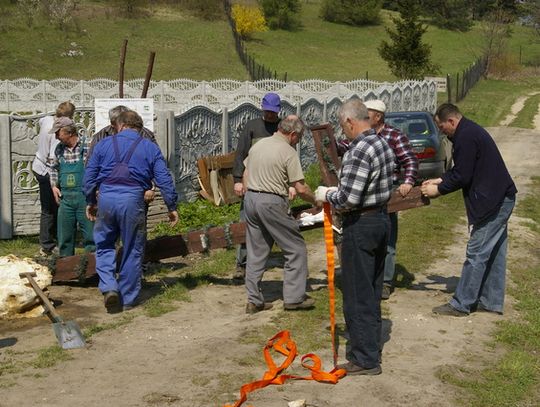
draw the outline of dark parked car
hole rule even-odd
[[[439,131],[431,114],[427,112],[392,112],[385,115],[385,122],[394,127],[401,129],[408,137],[415,153],[419,160],[419,171],[418,180],[419,182],[426,179],[440,177],[442,173],[451,167],[451,144],[445,135]]]

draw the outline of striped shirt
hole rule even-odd
[[[327,196],[328,201],[337,209],[358,209],[384,205],[390,197],[392,189],[392,177],[395,157],[387,142],[376,134],[374,130],[370,129],[360,135],[350,143],[348,151],[344,154],[340,175],[338,191],[329,192]]]
[[[59,160],[62,155],[66,163],[74,163],[78,162],[81,157],[81,148],[82,150],[82,159],[86,161],[88,154],[89,149],[87,143],[80,139],[72,149],[61,143],[59,143],[55,150],[55,154],[51,168],[50,177],[50,182],[52,187],[58,186]]]

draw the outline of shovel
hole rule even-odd
[[[77,323],[73,321],[64,321],[56,312],[52,304],[42,290],[35,281],[33,277],[37,275],[35,272],[26,272],[18,274],[22,278],[27,278],[35,292],[38,296],[44,308],[46,314],[53,323],[53,329],[58,341],[58,342],[63,349],[68,349],[81,348],[85,346],[85,340]]]

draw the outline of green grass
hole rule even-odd
[[[48,368],[53,366],[61,362],[73,359],[73,356],[68,352],[63,349],[57,345],[55,345],[50,347],[44,348],[38,351],[37,357],[29,363],[35,368]]]
[[[509,261],[510,276],[514,284],[508,285],[508,291],[517,301],[515,307],[520,313],[520,317],[509,319],[499,322],[494,336],[497,343],[506,349],[506,353],[494,364],[483,370],[475,371],[465,368],[444,370],[439,374],[442,380],[458,386],[465,390],[461,398],[461,404],[466,406],[493,407],[538,405],[538,391],[540,384],[540,298],[537,293],[540,282],[540,250],[537,243],[540,237],[539,231],[533,227],[534,238],[527,241],[520,240],[518,245],[525,246],[524,252],[529,253],[525,262],[522,258],[515,258]],[[530,195],[518,202],[517,213],[521,216],[525,216],[538,222],[540,218],[540,206],[537,201],[537,197],[540,192],[540,177],[533,177]]]
[[[303,26],[300,30],[292,32],[281,30],[269,31],[256,34],[255,39],[247,44],[248,51],[253,54],[258,61],[281,73],[288,72],[288,80],[301,80],[313,78],[342,81],[365,78],[367,71],[370,79],[390,81],[395,79],[388,69],[385,61],[381,59],[376,49],[382,40],[389,40],[384,26],[390,23],[389,16],[394,13],[385,10],[381,12],[383,24],[364,27],[354,27],[326,22],[319,18],[320,0],[314,0],[307,3],[303,2],[301,16]],[[440,76],[460,72],[473,63],[481,54],[481,29],[476,24],[471,31],[464,33],[445,30],[430,26],[424,37],[426,43],[432,45],[432,60],[441,66]],[[516,25],[509,41],[509,48],[513,58],[518,61],[519,45],[522,45],[522,63],[540,63],[540,43],[536,41],[532,30]]]
[[[518,114],[516,118],[511,122],[509,126],[513,127],[517,127],[531,129],[535,129],[534,122],[534,118],[539,112],[540,99],[540,95],[536,95],[530,97],[526,100],[523,108]]]
[[[461,110],[467,117],[475,121],[482,126],[497,126],[510,112],[510,108],[518,97],[529,93],[535,89],[540,89],[540,76],[525,76],[518,80],[498,80],[492,79],[479,81],[476,86],[472,89],[464,100],[458,103]]]
[[[120,47],[125,38],[129,40],[126,61],[126,80],[145,76],[150,51],[156,51],[153,80],[185,78],[200,80],[213,80],[223,78],[247,80],[247,73],[236,53],[230,28],[225,19],[209,22],[196,17],[176,6],[153,3],[148,9],[149,15],[135,19],[126,18],[106,1],[81,1],[74,15],[76,24],[71,24],[67,32],[60,31],[42,18],[30,29],[16,13],[16,7],[7,0],[0,0],[3,12],[0,18],[0,79],[13,79],[26,76],[38,79],[50,79],[62,77],[77,79],[89,79],[103,77],[114,79],[118,77]],[[316,78],[342,81],[364,78],[367,71],[370,80],[395,80],[376,49],[382,40],[389,39],[384,26],[390,24],[391,12],[382,10],[382,24],[368,27],[354,27],[326,22],[319,17],[320,0],[302,2],[301,22],[303,26],[296,31],[275,30],[257,34],[247,45],[248,51],[261,63],[282,74],[287,72],[289,81]],[[460,72],[475,61],[480,54],[480,27],[476,25],[467,33],[454,32],[429,26],[424,40],[432,46],[432,60],[441,65],[441,76]],[[513,60],[517,61],[521,45],[523,64],[540,64],[540,46],[531,29],[515,25],[509,46]],[[61,54],[71,49],[81,50],[85,55],[65,58]]]
[[[24,237],[18,237],[8,240],[0,240],[0,256],[5,256],[9,254],[14,254],[19,257],[33,257],[37,255],[40,247],[39,242],[39,238],[36,236],[26,236]]]
[[[125,79],[144,78],[151,50],[156,52],[152,80],[185,78],[207,80],[223,78],[247,79],[247,73],[238,58],[229,26],[225,19],[217,21],[204,21],[172,6],[152,6],[153,13],[150,17],[133,19],[123,18],[106,2],[81,1],[75,14],[79,29],[72,25],[67,35],[53,27],[43,18],[29,29],[20,18],[16,18],[16,10],[9,0],[0,0],[1,9],[12,15],[3,21],[4,30],[0,30],[0,78],[5,79],[28,77],[39,79],[69,78],[76,79],[90,79],[103,77],[113,79],[118,79],[120,49],[124,39],[129,39],[125,67]],[[82,50],[85,55],[74,57],[61,57],[62,53],[74,48]]]
[[[519,216],[531,219],[534,222],[526,224],[534,231],[540,234],[540,202],[536,196],[530,194],[523,198],[520,198],[518,206],[516,212]],[[531,178],[532,183],[532,187],[538,191],[540,188],[540,176],[535,176]]]
[[[430,264],[429,260],[445,256],[445,251],[453,236],[452,229],[459,222],[461,217],[466,216],[462,197],[460,191],[431,200],[430,206],[402,212],[399,220],[397,252],[396,257],[397,261],[395,278],[397,287],[408,287],[414,279],[414,272],[424,272],[429,270]]]
[[[101,332],[108,330],[115,329],[131,322],[134,318],[135,314],[132,313],[128,314],[122,314],[121,317],[112,322],[108,323],[98,324],[92,325],[83,330],[83,334],[86,340],[90,339],[94,335]]]

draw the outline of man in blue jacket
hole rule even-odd
[[[96,145],[85,172],[84,187],[87,203],[86,213],[89,220],[96,220],[94,231],[94,239],[96,246],[96,270],[99,276],[99,287],[104,296],[104,303],[108,312],[117,312],[123,304],[123,310],[129,310],[136,305],[141,286],[142,263],[146,239],[144,193],[151,188],[151,181],[154,180],[160,189],[165,203],[168,209],[170,222],[172,226],[178,221],[177,204],[177,194],[174,183],[159,147],[155,143],[140,136],[143,123],[141,118],[134,110],[121,113],[117,120],[118,134],[106,138]],[[123,246],[122,257],[117,279],[116,253],[115,244],[118,237],[122,240]]]
[[[426,197],[434,198],[462,189],[470,228],[470,235],[461,277],[453,297],[449,303],[434,308],[433,312],[440,315],[465,316],[474,311],[486,311],[502,314],[504,301],[507,245],[507,223],[514,207],[517,190],[494,141],[487,131],[461,114],[457,106],[447,103],[438,107],[435,117],[439,129],[449,137],[453,144],[453,168],[439,178],[425,181],[422,186],[422,192]]]

